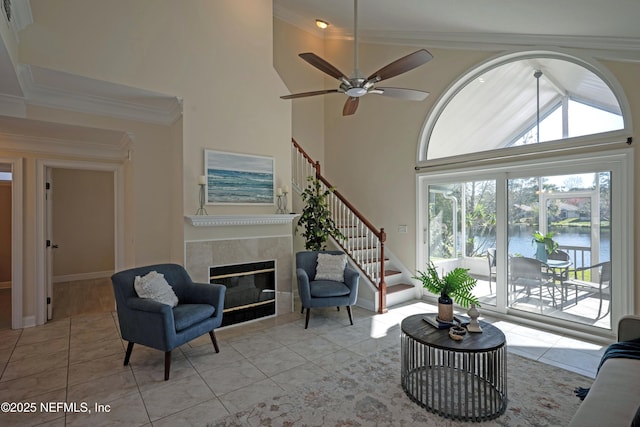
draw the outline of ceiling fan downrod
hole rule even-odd
[[[357,79],[361,77],[360,74],[358,62],[358,0],[354,0],[354,73],[353,78]]]

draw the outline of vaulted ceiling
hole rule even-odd
[[[392,3],[387,0],[359,0],[358,5],[358,40],[367,43],[414,45],[419,47],[502,51],[528,46],[537,51],[578,48],[585,54],[596,58],[640,62],[640,27],[635,21],[640,15],[640,0],[613,0],[609,3],[596,0],[509,0],[460,0],[452,1],[430,0],[399,0]],[[571,62],[547,59],[533,58],[527,61],[514,62],[469,83],[469,90],[461,91],[448,107],[450,115],[439,117],[439,130],[430,136],[436,140],[439,133],[447,136],[440,152],[430,149],[429,156],[435,158],[501,147],[518,136],[536,117],[536,80],[533,76],[536,70],[543,71],[540,88],[540,109],[544,112],[565,95],[605,110],[620,114],[620,106],[607,85],[593,73]],[[354,0],[274,0],[274,17],[328,39],[352,39],[354,26]],[[330,25],[324,32],[315,27],[315,19],[326,20]],[[452,133],[467,143],[451,144]]]
[[[636,0],[538,0],[534,1],[520,0],[459,0],[453,1],[431,0],[360,0],[358,4],[359,35],[361,40],[380,43],[423,44],[427,41],[430,46],[490,48],[511,45],[548,45],[592,49],[602,56],[640,61],[640,26],[636,23],[640,14],[640,1]],[[314,24],[316,18],[326,20],[331,24],[325,33],[327,37],[338,38],[351,37],[353,33],[353,15],[354,9],[352,0],[274,0],[274,16],[303,28],[318,32]]]
[[[438,0],[359,0],[359,35],[362,42],[413,44],[442,47],[486,48],[493,49],[513,44],[548,45],[591,49],[596,57],[640,61],[640,26],[636,22],[640,14],[640,0],[614,0],[607,2],[599,0],[538,0],[534,2],[523,0],[460,0],[445,2]],[[11,62],[5,44],[0,39],[0,96],[4,99],[27,99],[62,108],[76,108],[84,102],[83,97],[90,97],[94,105],[97,99],[103,110],[113,103],[130,108],[125,114],[141,113],[141,120],[166,123],[174,119],[181,109],[180,100],[161,94],[153,94],[131,88],[124,88],[33,66],[18,66],[18,72]],[[331,38],[351,38],[353,34],[353,0],[273,0],[274,16],[303,28]],[[15,33],[32,22],[29,1],[14,1],[12,26]],[[314,24],[316,18],[326,19],[331,25],[326,33],[319,33]],[[54,105],[64,99],[69,100],[69,105]],[[86,111],[86,102],[81,108]]]

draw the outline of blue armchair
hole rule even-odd
[[[214,329],[221,325],[226,287],[218,284],[206,284],[194,283],[184,268],[176,264],[157,264],[118,272],[111,277],[113,285],[120,328],[122,338],[129,341],[123,365],[128,365],[134,343],[144,345],[165,352],[165,381],[169,379],[171,360],[171,350],[204,334],[209,333],[216,353],[220,353]],[[162,273],[178,298],[178,305],[174,307],[146,298],[139,298],[134,287],[135,276],[143,276],[152,271]]]
[[[344,282],[328,280],[315,280],[318,253],[325,253],[333,255],[340,255],[345,253],[340,251],[308,251],[296,253],[296,271],[299,295],[302,305],[302,312],[306,308],[305,330],[307,329],[310,315],[310,308],[336,306],[339,311],[340,306],[346,306],[351,325],[353,325],[353,320],[350,306],[355,304],[357,299],[359,278],[359,273],[347,264],[344,271]]]

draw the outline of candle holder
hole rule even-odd
[[[287,196],[288,192],[286,191],[282,191],[281,194],[277,194],[277,207],[276,214],[287,214],[286,210],[288,202],[287,201]]]
[[[196,212],[195,215],[208,215],[208,213],[204,207],[205,202],[206,198],[205,197],[205,193],[206,181],[204,181],[205,177],[204,178],[203,176],[199,178],[199,208]]]

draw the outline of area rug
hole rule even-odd
[[[408,426],[459,426],[472,424],[482,426],[566,426],[580,405],[573,392],[574,386],[582,384],[591,384],[592,379],[558,368],[508,353],[508,401],[505,413],[494,420],[477,423],[469,423],[449,420],[429,412],[411,401],[402,389],[400,383],[400,353],[394,346],[377,353],[368,359],[363,359],[341,367],[336,373],[282,395],[266,399],[250,409],[210,422],[210,426],[221,427],[254,426]]]

